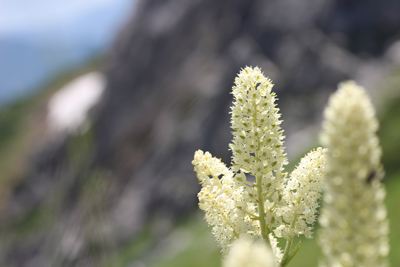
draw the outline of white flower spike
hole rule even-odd
[[[223,253],[228,253],[234,241],[240,238],[247,238],[253,241],[262,240],[274,253],[275,261],[278,266],[286,266],[300,247],[300,243],[291,252],[291,245],[295,235],[304,235],[310,239],[321,190],[324,173],[325,159],[324,155],[325,151],[321,148],[311,152],[303,159],[298,167],[288,179],[283,167],[288,163],[283,145],[284,139],[279,110],[275,105],[276,95],[272,91],[273,84],[266,78],[258,67],[254,68],[246,67],[237,76],[232,91],[234,98],[231,114],[231,123],[233,138],[230,148],[232,152],[232,165],[229,170],[220,160],[213,158],[209,152],[204,153],[200,150],[196,152],[193,162],[197,176],[203,187],[198,195],[200,209],[205,211],[205,219],[209,225],[213,226],[213,233],[217,243]],[[279,248],[275,235],[286,239],[286,247],[284,251]],[[255,182],[247,181],[247,176],[254,176]]]
[[[389,251],[388,238],[388,222],[386,218],[386,210],[383,202],[385,194],[384,188],[380,182],[383,176],[383,170],[380,162],[381,150],[376,132],[378,128],[378,124],[373,106],[364,89],[351,80],[339,85],[338,91],[330,98],[328,106],[325,111],[325,119],[323,125],[323,131],[321,135],[321,143],[329,149],[327,156],[327,181],[323,201],[323,207],[319,221],[322,227],[319,240],[325,257],[325,262],[320,266],[339,266],[346,267],[355,266],[374,267],[387,266],[386,257]]]

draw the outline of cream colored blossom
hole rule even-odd
[[[229,251],[232,243],[238,238],[249,238],[253,240],[262,240],[272,248],[277,263],[289,261],[289,254],[294,235],[303,234],[310,238],[313,224],[315,220],[317,201],[320,195],[322,177],[324,172],[324,151],[320,148],[308,154],[288,179],[283,167],[288,163],[284,149],[284,137],[280,119],[281,115],[276,105],[276,95],[271,90],[273,85],[269,79],[265,77],[259,68],[246,67],[239,73],[232,90],[234,98],[233,105],[231,109],[231,123],[233,138],[230,148],[232,152],[232,165],[229,170],[220,160],[213,158],[209,152],[196,151],[193,163],[198,178],[202,184],[202,188],[199,194],[199,208],[205,212],[205,219],[209,225],[213,227],[212,231],[218,245],[224,254]],[[283,253],[279,248],[273,230],[277,236],[287,239],[287,248]],[[248,176],[254,176],[252,180],[247,180]]]
[[[284,253],[278,245],[278,241],[277,240],[271,232],[269,235],[269,239],[271,246],[273,254],[274,254],[276,263],[280,263],[282,260],[283,255]]]
[[[193,162],[197,176],[202,185],[202,188],[198,195],[199,201],[199,208],[205,212],[205,219],[208,224],[213,227],[212,232],[218,245],[221,249],[222,253],[228,252],[228,246],[232,243],[233,239],[250,234],[256,234],[258,237],[258,226],[244,211],[254,212],[250,205],[244,201],[244,187],[238,186],[234,183],[232,178],[233,174],[220,160],[215,158],[208,152],[204,153],[199,149],[195,154]]]
[[[230,145],[233,154],[232,158],[234,171],[241,170],[256,177],[259,176],[263,177],[265,183],[271,182],[275,179],[281,179],[280,175],[283,169],[283,166],[287,164],[286,154],[284,152],[283,142],[284,138],[280,125],[282,121],[278,119],[282,117],[275,103],[276,97],[275,93],[271,92],[273,85],[269,79],[265,77],[258,67],[252,69],[247,67],[235,78],[235,85],[232,89],[232,93],[234,97],[232,112],[231,126],[233,130],[233,139]],[[266,173],[273,170],[278,174],[277,177],[270,176],[270,177],[265,176]]]
[[[321,136],[321,143],[329,149],[327,161],[327,181],[323,201],[323,207],[319,221],[322,227],[319,240],[326,260],[323,266],[358,266],[370,267],[387,266],[386,257],[389,251],[388,238],[388,222],[386,218],[386,210],[383,202],[386,191],[380,182],[383,176],[383,171],[380,162],[381,150],[376,132],[378,128],[378,124],[373,107],[363,88],[351,81],[339,85],[338,91],[330,98],[328,106],[325,111],[325,119],[323,125],[323,132]]]
[[[315,151],[312,151],[302,158],[300,163],[291,174],[283,190],[283,199],[288,204],[280,208],[284,211],[277,211],[277,213],[284,213],[283,218],[287,223],[279,226],[274,232],[278,237],[282,237],[286,239],[292,238],[296,235],[304,234],[308,238],[312,238],[312,231],[314,223],[316,219],[317,209],[319,206],[318,200],[320,199],[325,175],[325,157],[326,149],[319,148]]]
[[[265,196],[273,196],[277,197],[284,181],[285,173],[283,173],[284,167],[288,162],[283,148],[284,138],[283,131],[280,126],[282,121],[280,119],[281,115],[275,103],[276,97],[275,93],[271,91],[273,86],[272,81],[265,77],[258,67],[254,68],[246,67],[239,74],[232,89],[232,93],[234,97],[233,105],[231,108],[231,124],[233,139],[230,148],[232,151],[232,171],[241,173],[236,180],[245,187],[248,200],[252,205],[257,206],[260,225],[266,225],[265,230],[262,226],[260,230],[264,239],[268,240],[268,235],[271,228],[280,224],[280,218],[275,218],[272,211],[275,207],[271,203]],[[255,177],[256,182],[248,188],[241,180],[245,179],[245,172]]]
[[[239,239],[233,244],[230,252],[223,261],[222,267],[277,267],[275,260],[270,248],[266,246],[265,242],[255,242],[251,240],[247,239]]]

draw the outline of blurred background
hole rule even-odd
[[[197,207],[197,193],[200,189],[191,164],[196,149],[208,151],[230,165],[228,146],[231,138],[228,113],[233,98],[230,92],[235,75],[246,65],[259,66],[274,83],[283,120],[290,171],[305,153],[317,146],[323,109],[330,94],[335,91],[340,80],[353,79],[366,88],[376,106],[381,125],[379,135],[384,152],[382,160],[386,170],[387,205],[390,222],[391,266],[400,266],[400,161],[400,2],[396,0],[279,0],[251,1],[229,0],[162,0],[74,0],[61,2],[53,0],[0,0],[1,13],[0,20],[0,266],[132,266],[136,267],[187,266],[220,266],[220,255],[212,236]],[[316,239],[305,241],[290,266],[317,266],[321,254]]]

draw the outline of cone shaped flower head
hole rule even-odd
[[[367,267],[388,266],[385,258],[389,251],[388,240],[388,223],[386,217],[386,210],[383,203],[385,191],[380,181],[383,176],[383,170],[380,162],[381,150],[376,133],[378,125],[373,106],[364,89],[351,80],[339,85],[338,91],[332,95],[324,114],[323,131],[321,135],[321,143],[329,149],[327,160],[327,179],[321,214],[319,221],[322,227],[319,240],[325,257],[325,262],[322,266],[363,266]]]
[[[282,122],[280,113],[275,102],[277,98],[272,89],[272,81],[265,77],[259,68],[246,67],[237,75],[232,91],[234,99],[231,109],[231,124],[233,139],[229,147],[232,152],[232,164],[230,169],[218,159],[213,157],[209,152],[196,151],[193,164],[202,188],[199,194],[199,208],[205,212],[205,219],[212,229],[217,244],[221,249],[222,253],[228,253],[234,241],[241,238],[250,239],[254,242],[261,240],[273,251],[276,262],[287,261],[293,236],[303,234],[310,239],[320,194],[325,167],[325,151],[321,148],[311,152],[304,157],[299,166],[289,177],[284,171],[284,166],[288,163],[284,149],[284,138],[283,131],[280,126]],[[287,249],[283,252],[278,245],[276,237],[284,237],[287,241]]]

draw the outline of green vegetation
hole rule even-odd
[[[194,267],[202,267],[206,266],[213,267],[220,267],[221,256],[210,233],[210,228],[207,227],[206,223],[201,220],[200,213],[198,212],[188,219],[185,219],[175,227],[173,231],[166,236],[161,238],[161,242],[157,243],[154,238],[154,228],[150,226],[143,230],[137,240],[127,244],[114,255],[103,267],[122,267],[129,266],[129,264],[136,263],[137,265],[144,264],[143,266],[163,267],[189,266]]]
[[[207,224],[203,221],[199,219],[199,216],[194,216],[197,220],[197,222],[190,222],[180,228],[184,230],[189,232],[191,236],[191,242],[186,245],[184,250],[181,251],[173,257],[166,255],[166,259],[157,259],[159,260],[150,266],[157,267],[170,267],[181,266],[202,267],[206,266],[211,267],[220,267],[221,256],[217,248],[213,238],[210,232],[211,228],[207,227]]]
[[[400,67],[393,74],[389,76],[386,83],[386,87],[384,91],[388,91],[390,96],[386,99],[383,107],[379,115],[380,125],[380,131],[378,132],[382,148],[384,152],[383,154],[382,161],[384,164],[387,175],[386,179],[390,179],[392,175],[400,170],[399,160],[400,142]]]
[[[154,244],[153,239],[153,235],[152,231],[148,228],[142,230],[142,232],[137,238],[134,242],[130,242],[127,244],[108,260],[103,266],[121,267],[129,265],[133,261],[139,259],[141,255]]]

